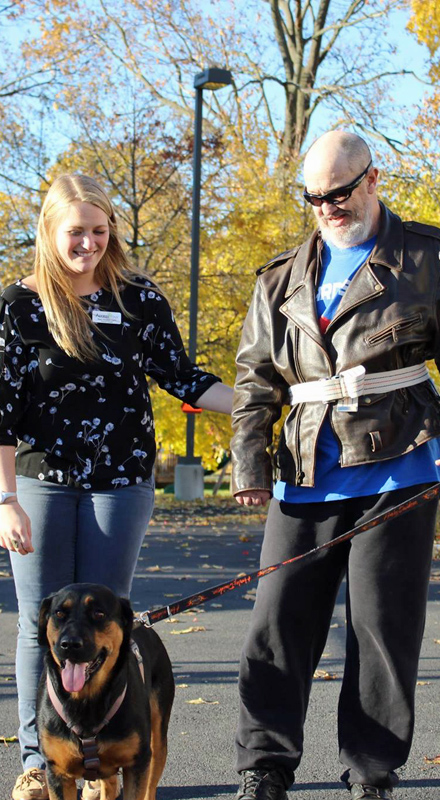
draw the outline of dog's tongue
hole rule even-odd
[[[72,663],[71,661],[67,660],[63,669],[62,668],[61,676],[64,689],[68,692],[78,692],[82,690],[86,680],[86,672],[87,662],[81,663]]]

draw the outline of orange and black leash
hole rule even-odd
[[[333,547],[371,529],[384,522],[398,517],[422,505],[439,497],[440,491],[440,482],[433,485],[428,489],[359,525],[335,538],[306,552],[293,557],[274,565],[269,566],[207,589],[206,591],[183,598],[175,603],[152,610],[141,612],[135,616],[145,626],[150,627],[158,622],[214,599],[254,580],[259,579],[283,567]]]

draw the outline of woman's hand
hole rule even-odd
[[[11,551],[19,553],[23,555],[34,551],[31,540],[31,526],[30,519],[16,500],[13,502],[7,502],[0,505],[0,545]]]
[[[266,490],[245,490],[235,495],[236,499],[239,504],[249,506],[254,505],[258,506],[260,505],[264,506],[271,497],[271,493]]]

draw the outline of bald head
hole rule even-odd
[[[363,242],[378,232],[380,221],[380,208],[376,193],[378,170],[371,165],[371,152],[365,141],[355,134],[337,130],[328,132],[318,138],[308,151],[304,164],[304,175],[307,192],[315,197],[310,199],[323,238],[339,247],[351,247]],[[341,189],[341,193],[338,197],[337,189]]]
[[[349,176],[345,183],[349,182],[350,177],[354,177],[367,167],[372,158],[370,150],[365,141],[357,135],[349,132],[335,130],[327,132],[317,139],[310,148],[305,158],[304,167],[305,182],[309,191],[316,192],[309,183],[323,178],[329,179],[333,174],[335,178],[332,188],[338,185],[338,176],[343,172],[345,176]]]

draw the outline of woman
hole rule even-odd
[[[38,222],[35,273],[4,289],[1,300],[0,463],[0,544],[10,550],[19,609],[17,668],[20,725],[19,734],[24,773],[18,777],[12,796],[16,800],[45,800],[48,796],[43,760],[39,752],[35,722],[35,699],[42,665],[36,630],[40,599],[72,582],[104,583],[119,595],[128,596],[138,555],[153,506],[154,426],[146,376],[154,378],[161,387],[180,399],[203,408],[230,413],[232,390],[220,383],[218,378],[197,368],[188,360],[167,299],[152,282],[131,268],[121,246],[113,206],[101,187],[89,176],[65,175],[56,180],[47,194]],[[100,795],[96,785],[87,784],[82,795],[90,800]]]

